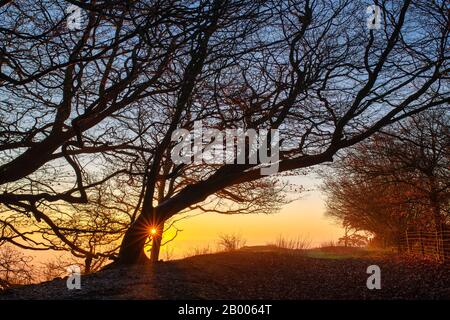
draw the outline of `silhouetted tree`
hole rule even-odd
[[[369,231],[391,243],[396,243],[407,229],[436,231],[441,232],[443,227],[450,223],[450,209],[449,205],[450,193],[449,183],[450,179],[450,154],[448,148],[450,144],[449,125],[449,113],[444,110],[430,110],[394,125],[344,153],[341,160],[335,164],[333,170],[327,174],[324,190],[329,196],[327,202],[329,215],[336,218],[346,226]]]
[[[366,2],[310,0],[284,1],[217,0],[196,2],[186,1],[68,1],[83,8],[84,23],[80,31],[66,28],[65,1],[49,0],[37,3],[26,1],[11,1],[1,7],[0,90],[3,98],[0,102],[0,184],[2,188],[0,203],[10,212],[15,211],[45,222],[56,236],[75,252],[88,256],[94,255],[64,235],[65,226],[48,213],[47,205],[63,203],[89,208],[89,201],[95,187],[116,179],[129,188],[134,206],[118,257],[123,264],[144,261],[143,249],[152,229],[152,261],[158,259],[161,230],[168,219],[185,211],[195,209],[228,213],[271,211],[285,201],[282,196],[283,180],[276,176],[266,177],[260,169],[267,166],[264,159],[258,158],[256,163],[211,165],[206,163],[176,164],[170,156],[175,144],[171,138],[176,129],[192,129],[196,121],[202,121],[205,129],[278,129],[282,139],[277,171],[298,174],[301,169],[331,161],[336,153],[368,138],[386,126],[433,107],[448,103],[448,59],[446,52],[448,33],[448,14],[443,0],[425,4],[420,1],[379,1],[381,12],[380,30],[367,28]],[[270,145],[266,151],[275,152]]]
[[[26,255],[20,252],[9,245],[5,245],[0,247],[0,290],[9,288],[14,285],[26,284],[30,284],[35,277],[31,263],[32,257]]]

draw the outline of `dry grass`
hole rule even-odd
[[[306,236],[299,236],[296,238],[288,239],[290,238],[285,238],[281,235],[280,235],[275,242],[276,243],[269,244],[281,249],[298,250],[306,250],[311,248],[311,244],[312,242],[310,238]]]
[[[324,248],[335,247],[341,246],[335,241],[331,240],[329,241],[325,241],[320,244],[320,248]]]
[[[184,256],[184,258],[188,258],[190,257],[204,255],[216,253],[210,245],[208,245],[204,247],[195,247],[188,251]]]
[[[223,235],[219,235],[219,240],[218,244],[220,249],[222,249],[222,251],[228,252],[235,251],[241,248],[246,245],[246,240],[242,238],[243,237],[239,234],[221,234]]]

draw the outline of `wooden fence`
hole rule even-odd
[[[426,258],[431,258],[443,262],[450,262],[450,230],[445,230],[441,232],[406,231],[404,235],[400,240],[400,247],[405,251],[411,254],[419,255]]]

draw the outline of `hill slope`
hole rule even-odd
[[[235,252],[197,256],[181,260],[159,263],[154,266],[143,266],[106,270],[93,274],[82,276],[82,290],[67,290],[65,279],[58,279],[45,283],[12,288],[1,294],[0,299],[381,299],[450,299],[450,269],[446,266],[431,262],[406,260],[393,257],[377,257],[361,255],[352,258],[351,255],[328,254],[322,250],[309,251],[306,255],[290,250],[279,251],[247,249]],[[366,268],[373,263],[381,267],[381,290],[368,290],[366,286],[367,275]]]

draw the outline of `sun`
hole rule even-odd
[[[157,229],[155,228],[151,228],[150,233],[151,235],[155,235],[157,233]]]

